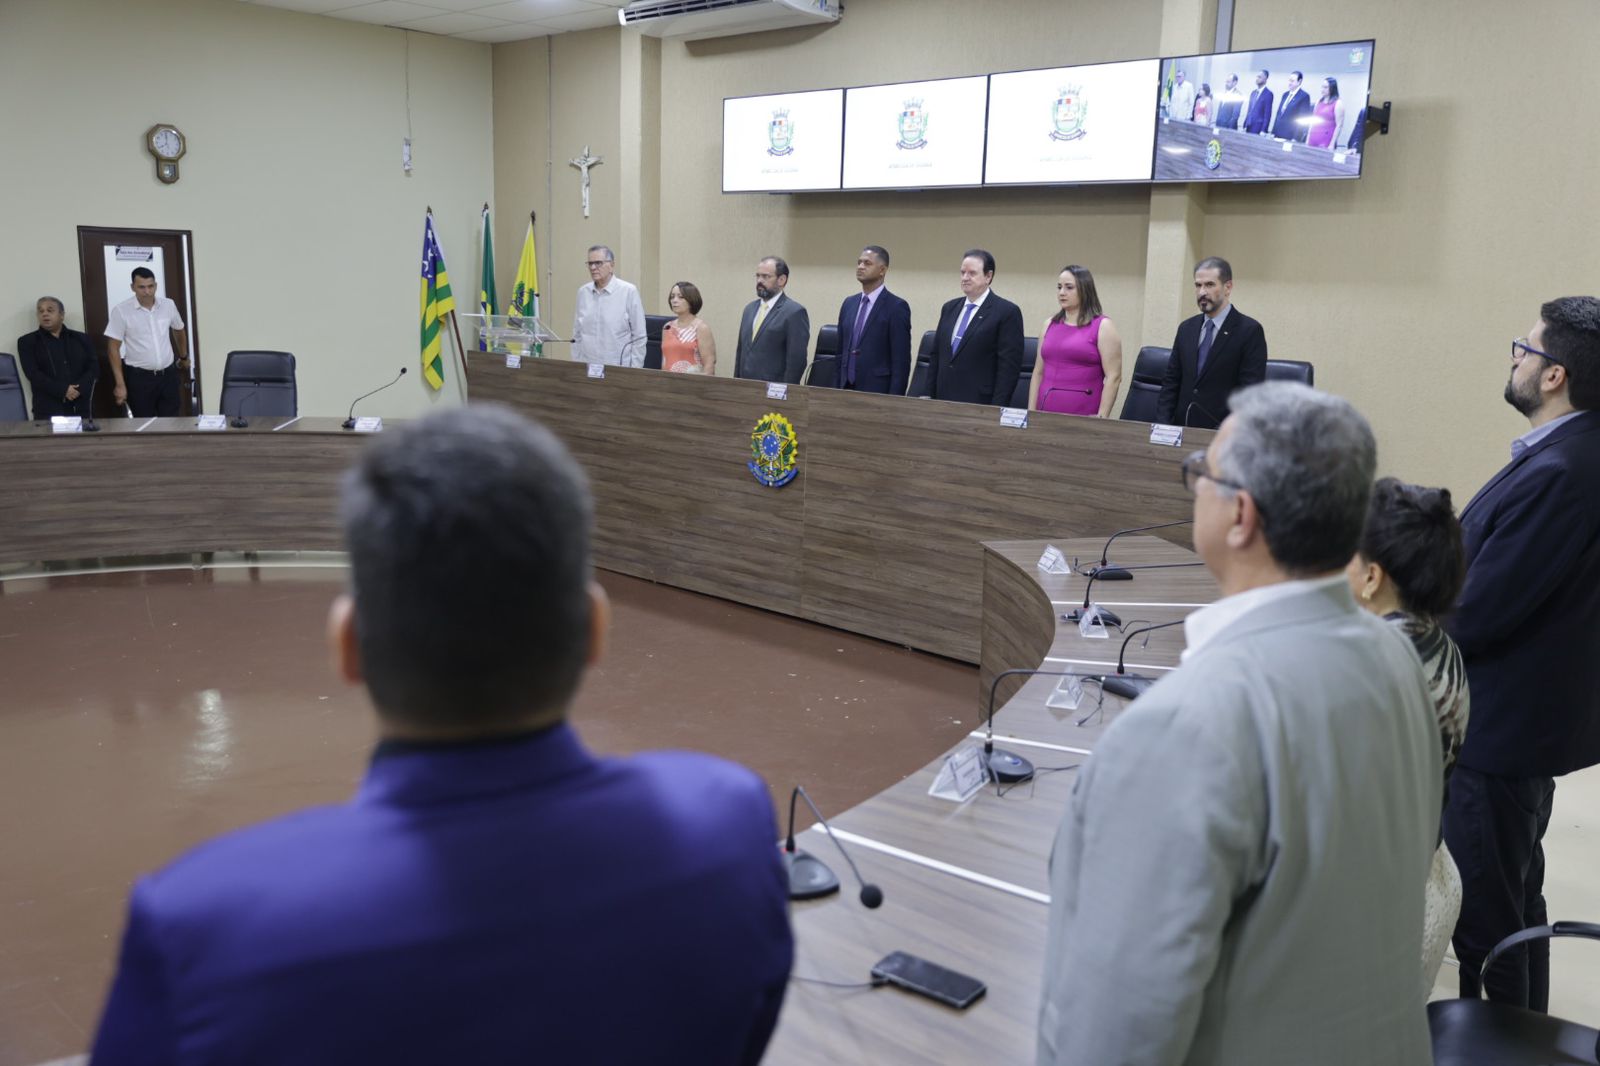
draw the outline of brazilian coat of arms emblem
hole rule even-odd
[[[795,477],[798,467],[798,441],[793,425],[785,416],[777,413],[767,413],[758,420],[752,430],[750,438],[751,458],[747,465],[755,479],[767,487],[778,488],[787,484]]]

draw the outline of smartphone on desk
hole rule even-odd
[[[975,978],[956,972],[907,953],[897,951],[886,956],[872,967],[871,976],[957,1009],[965,1009],[986,993],[986,986]]]

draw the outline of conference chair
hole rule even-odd
[[[928,330],[923,335],[918,347],[907,395],[917,397],[929,395],[927,379],[936,343],[936,330]]]
[[[665,326],[676,319],[673,315],[653,315],[647,314],[645,318],[646,338],[646,350],[643,368],[657,370],[662,369],[662,353],[661,342]]]
[[[0,420],[9,421],[28,421],[28,411],[23,392],[15,356],[11,354],[0,352]]]
[[[823,387],[833,387],[837,379],[837,362],[840,352],[838,328],[836,324],[828,324],[822,326],[818,332],[814,357],[803,378],[803,383]]]
[[[1545,1064],[1595,1064],[1600,1061],[1600,1030],[1523,1008],[1486,1001],[1474,995],[1470,998],[1435,1001],[1427,1005],[1435,1066],[1541,1066]],[[1495,946],[1483,963],[1479,979],[1509,949],[1533,940],[1561,937],[1578,937],[1600,941],[1600,924],[1577,922],[1557,922],[1516,932]]]
[[[1125,401],[1119,417],[1123,420],[1154,422],[1161,388],[1172,353],[1170,348],[1147,346],[1141,348],[1138,354]]]
[[[1026,408],[1033,370],[1036,363],[1039,337],[1024,337],[1023,353],[1019,376],[1009,404],[1013,408]]]
[[[1309,362],[1268,358],[1266,365],[1265,375],[1267,381],[1293,381],[1314,387],[1314,366]]]
[[[290,352],[242,350],[228,353],[224,369],[220,405],[221,413],[230,417],[294,417],[298,415],[295,358]]]

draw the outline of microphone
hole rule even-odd
[[[93,403],[94,395],[98,382],[98,375],[91,383],[86,406],[87,414],[84,416],[80,431],[92,433],[101,431],[96,422],[93,415],[94,407]]]
[[[790,899],[810,899],[823,897],[837,891],[840,886],[839,880],[826,865],[805,851],[796,851],[794,830],[797,798],[803,799],[847,863],[861,887],[860,896],[861,903],[870,910],[882,905],[884,893],[877,885],[865,882],[856,866],[802,785],[796,785],[791,794],[788,834],[783,846],[784,858],[788,871]]]
[[[258,380],[252,382],[251,391],[241,400],[238,411],[229,425],[234,428],[246,428],[249,424],[244,415],[244,409],[248,401],[254,396],[262,383]]]
[[[1006,677],[1021,676],[1079,677],[1088,680],[1100,681],[1102,676],[1072,671],[1059,671],[1036,669],[1012,668],[997,673],[992,681],[988,697],[986,715],[986,733],[984,745],[985,762],[994,780],[1003,783],[1021,782],[1031,779],[1035,773],[1035,768],[1030,761],[1014,753],[994,747],[993,736],[994,705],[999,685]]]
[[[1128,645],[1135,636],[1182,624],[1184,618],[1176,621],[1148,626],[1133,630],[1125,637],[1120,650],[1115,675],[1102,676],[1101,685],[1102,691],[1130,700],[1135,698],[1155,683],[1155,679],[1139,675],[1129,675],[1125,673],[1125,656]]]
[[[407,367],[402,366],[395,379],[382,386],[356,398],[350,406],[347,418],[342,424],[342,428],[346,430],[354,430],[356,422],[353,413],[356,406],[360,401],[386,389],[398,382],[408,371]]]
[[[1126,568],[1107,564],[1109,548],[1114,541],[1123,535],[1175,527],[1193,523],[1193,518],[1120,530],[1109,537],[1103,549],[1099,563],[1087,572],[1088,576],[1096,577],[1102,580],[1131,580],[1132,576]]]
[[[1189,427],[1189,420],[1194,409],[1198,407],[1202,413],[1211,419],[1214,424],[1212,427],[1196,427],[1199,428],[1218,428],[1223,420],[1216,416],[1197,400],[1190,403],[1186,409],[1183,422],[1184,427]]]
[[[1062,616],[1064,621],[1079,622],[1091,606],[1090,598],[1093,586],[1098,574],[1090,574],[1086,587],[1083,604],[1068,615]],[[1166,564],[1145,564],[1117,568],[1126,571],[1174,568],[1185,568],[1203,566],[1203,561]],[[1119,616],[1100,607],[1100,618],[1107,625],[1121,627],[1121,621]]]

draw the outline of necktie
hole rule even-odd
[[[1203,374],[1209,353],[1211,349],[1213,340],[1214,322],[1208,318],[1204,324],[1198,350],[1197,376]]]
[[[952,343],[952,352],[958,350],[962,342],[968,325],[977,305],[970,302],[965,305],[963,313],[954,331]]]
[[[851,347],[847,363],[847,383],[854,384],[856,380],[857,359],[861,343],[861,337],[865,322],[870,306],[870,302],[864,295],[860,301],[858,313],[852,331]]]
[[[762,302],[759,307],[752,326],[752,340],[755,339],[763,325],[768,312],[768,303]]]

